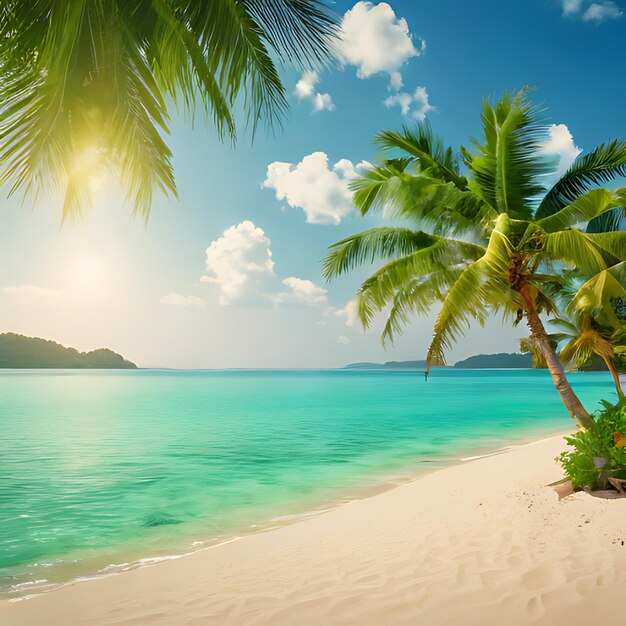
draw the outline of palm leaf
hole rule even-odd
[[[572,165],[548,192],[539,205],[536,212],[536,218],[544,218],[557,212],[574,201],[581,195],[593,187],[609,182],[619,177],[626,175],[626,141],[614,140],[608,143],[600,145],[588,154],[577,158]]]

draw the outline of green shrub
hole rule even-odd
[[[595,426],[589,430],[582,430],[570,437],[566,437],[566,441],[571,449],[562,453],[557,459],[563,467],[567,476],[572,482],[575,489],[604,489],[608,487],[607,478],[612,477],[626,479],[626,401],[622,400],[615,405],[605,402],[601,402],[604,408],[596,413],[595,420]]]

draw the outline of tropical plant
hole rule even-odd
[[[594,312],[610,298],[624,296],[626,280],[626,232],[587,234],[577,226],[626,204],[626,190],[611,191],[593,186],[626,174],[626,142],[616,141],[601,145],[576,161],[548,191],[543,184],[555,165],[540,154],[547,130],[542,113],[530,102],[527,90],[505,94],[495,105],[485,99],[482,109],[482,140],[473,140],[473,150],[461,148],[462,168],[454,151],[434,136],[427,122],[398,132],[382,131],[375,140],[385,158],[354,182],[354,202],[363,215],[382,211],[385,217],[406,220],[408,227],[381,226],[346,238],[332,246],[322,268],[327,279],[382,258],[386,263],[363,282],[357,294],[357,307],[363,326],[368,326],[376,313],[387,312],[382,341],[392,341],[416,313],[428,313],[435,304],[441,303],[427,357],[427,375],[432,365],[445,363],[445,351],[465,333],[473,319],[483,324],[490,315],[499,314],[516,324],[525,319],[550,371],[557,390],[570,415],[584,428],[594,424],[570,385],[539,314],[557,312],[551,296],[564,268],[575,268],[589,277],[574,296],[576,310]]]
[[[116,173],[137,213],[148,215],[154,189],[176,195],[171,152],[163,136],[169,132],[169,112],[173,105],[192,114],[197,107],[213,120],[219,138],[236,138],[235,112],[240,108],[253,130],[261,120],[273,127],[280,124],[286,108],[285,90],[279,77],[276,60],[309,67],[329,60],[336,32],[335,18],[320,0],[136,0],[132,2],[121,0],[5,0],[0,8],[0,79],[3,88],[0,103],[0,184],[7,184],[11,195],[19,190],[27,194],[48,187],[64,192],[63,217],[77,212],[89,202],[90,188],[101,175]]]
[[[619,344],[624,342],[624,328],[614,329],[600,324],[589,315],[580,315],[572,320],[560,318],[553,319],[549,322],[559,328],[560,332],[550,335],[554,342],[561,346],[559,354],[560,360],[568,367],[579,369],[585,366],[591,359],[594,354],[603,361],[612,376],[618,397],[625,398],[619,378],[617,361],[618,357],[616,350]]]
[[[572,482],[574,489],[605,489],[609,483],[608,478],[624,480],[626,476],[626,402],[622,399],[615,405],[602,401],[603,409],[597,412],[594,429],[581,431],[565,439],[570,448],[556,458],[561,463],[566,475]]]

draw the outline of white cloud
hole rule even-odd
[[[558,156],[558,166],[555,173],[556,178],[560,178],[571,165],[582,151],[575,143],[572,135],[568,128],[565,124],[552,124],[549,129],[549,137],[543,144],[541,148],[541,153],[547,156]]]
[[[351,343],[351,339],[345,336],[339,336],[337,339],[336,343],[346,345]]]
[[[602,22],[608,19],[618,19],[622,14],[621,10],[613,1],[607,1],[609,2],[595,3],[591,4],[583,14],[582,17],[583,21],[594,21],[598,23]]]
[[[427,113],[435,108],[429,102],[429,97],[425,87],[417,87],[414,93],[400,92],[390,96],[383,102],[388,109],[394,106],[399,106],[403,115],[408,115],[422,122],[425,118]]]
[[[384,2],[375,5],[370,2],[356,2],[356,4],[344,14],[341,25],[342,35],[337,47],[337,56],[343,64],[356,66],[358,78],[366,78],[381,73],[387,73],[390,77],[390,86],[396,90],[402,85],[402,79],[398,70],[408,59],[421,55],[425,49],[425,42],[421,39],[416,46],[405,19],[397,17],[390,5]]]
[[[323,306],[328,303],[327,290],[308,280],[294,277],[290,277],[283,280],[282,284],[289,288],[289,291],[279,293],[274,296],[274,301],[278,304],[290,304],[304,306]]]
[[[403,80],[401,73],[397,71],[393,71],[390,75],[390,79],[389,83],[388,88],[395,91],[399,91],[404,85]]]
[[[314,111],[325,111],[323,110],[334,111],[335,107],[330,94],[326,93],[316,93],[313,99],[313,107]]]
[[[277,200],[286,200],[289,206],[302,208],[306,216],[306,222],[313,224],[339,224],[343,218],[352,211],[352,192],[349,188],[349,183],[357,177],[359,170],[370,165],[364,162],[355,166],[347,159],[340,160],[330,170],[328,166],[328,156],[323,152],[315,152],[306,156],[297,164],[281,162],[274,162],[269,165],[263,187],[273,189]]]
[[[263,291],[263,283],[274,276],[274,264],[270,247],[271,242],[262,229],[255,226],[253,222],[247,220],[225,230],[223,236],[213,241],[206,250],[206,268],[210,274],[201,277],[201,281],[217,285],[219,292],[218,302],[224,306],[254,299]]]
[[[610,0],[602,2],[591,3],[583,12],[584,5],[583,0],[562,0],[563,16],[579,16],[584,21],[590,21],[600,23],[606,20],[616,19],[622,16],[623,12],[616,3]]]
[[[301,100],[305,99],[311,101],[313,105],[313,110],[317,112],[326,110],[331,111],[335,108],[332,98],[329,93],[320,93],[316,92],[315,87],[320,79],[318,73],[314,71],[305,71],[300,79],[296,84],[294,91],[295,95]]]
[[[37,298],[53,298],[62,295],[60,291],[42,287],[30,285],[20,285],[18,286],[6,286],[1,290],[5,293],[13,295]]]
[[[161,303],[170,305],[188,307],[194,307],[203,308],[207,305],[203,299],[196,296],[187,296],[174,292],[164,295],[160,300]]]
[[[582,0],[562,0],[563,15],[572,15],[579,12],[582,6]]]
[[[348,302],[344,308],[335,311],[335,315],[341,317],[345,317],[345,322],[347,326],[353,328],[362,329],[362,324],[358,312],[358,308],[356,299],[353,299]]]

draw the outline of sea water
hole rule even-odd
[[[364,487],[442,466],[465,455],[573,428],[545,370],[471,370],[437,369],[426,383],[422,373],[399,371],[314,370],[180,371],[152,370],[122,371],[1,371],[0,382],[0,594],[12,596],[33,592],[73,578],[116,571],[152,559],[175,555],[269,525],[365,492]],[[569,375],[575,390],[589,410],[598,408],[600,398],[616,400],[609,375],[604,373],[583,373]]]

